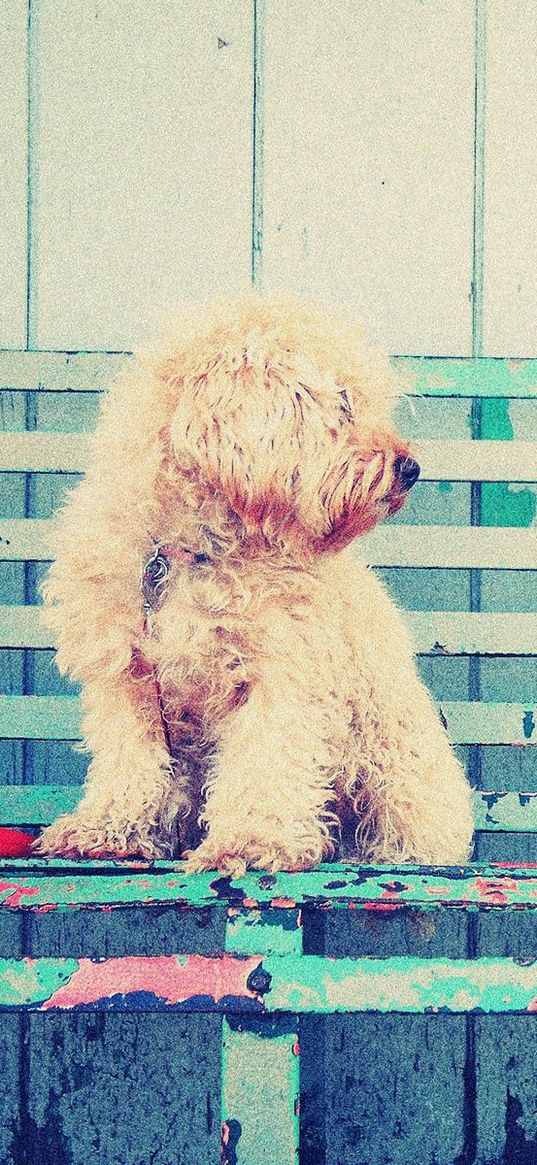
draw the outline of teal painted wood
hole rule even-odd
[[[395,368],[403,375],[406,388],[411,394],[441,397],[534,398],[537,394],[537,359],[415,357],[393,356],[392,360]],[[0,350],[0,387],[16,391],[40,391],[83,392],[104,391],[110,380],[131,357],[131,353],[83,352],[72,353],[58,352],[31,352]]]
[[[130,353],[80,352],[73,353],[42,351],[22,351],[0,350],[0,389],[5,388],[13,391],[50,392],[103,392],[110,381],[118,372],[121,366]]]
[[[67,958],[0,959],[0,1010],[39,1011],[64,1010],[140,1010],[140,993],[144,994],[143,1011],[165,1009],[242,1015],[291,1014],[352,1012],[441,1013],[534,1013],[537,1009],[537,958],[424,959],[400,956],[331,959],[316,955],[272,954],[261,957],[224,953],[210,957],[196,955],[128,956],[99,960]],[[241,1066],[228,1064],[230,1094],[236,1095],[235,1071]],[[289,1079],[284,1095],[289,1106],[291,1088]],[[243,1163],[253,1160],[249,1151]],[[241,1097],[241,1112],[246,1102]]]
[[[374,866],[328,863],[303,873],[280,872],[275,874],[251,871],[239,879],[222,878],[215,870],[197,875],[186,875],[183,862],[150,862],[134,859],[71,862],[65,859],[3,859],[0,863],[0,909],[45,912],[91,908],[108,910],[130,906],[153,907],[173,904],[186,910],[214,906],[239,906],[246,910],[265,909],[289,911],[301,906],[312,909],[364,909],[382,915],[399,907],[484,910],[492,908],[533,909],[537,906],[537,867],[504,863],[474,864],[464,867],[394,865]]]
[[[451,397],[496,398],[535,398],[537,394],[537,360],[533,359],[417,357],[396,357],[393,362],[403,375],[408,391],[414,394]]]
[[[421,611],[403,610],[402,613],[413,635],[417,653],[446,656],[465,654],[498,655],[537,655],[537,616],[531,612],[515,614],[499,613],[476,613],[441,611]],[[52,649],[54,645],[51,633],[40,624],[38,606],[0,605],[0,647]]]
[[[300,1090],[298,1021],[294,1016],[278,1021],[244,1015],[239,1022],[224,1016],[222,1031],[222,1165],[297,1165],[299,1150],[299,1100]],[[296,910],[246,910],[231,906],[228,910],[225,946],[227,952],[264,957],[266,953],[299,957],[302,952],[302,930],[300,912]],[[255,984],[257,975],[262,976],[261,970],[250,976],[250,984]]]
[[[511,744],[519,746],[536,744],[535,722],[536,710],[529,704],[505,704],[474,701],[444,701],[437,710],[453,743]],[[78,699],[61,696],[6,696],[0,699],[0,736],[6,739],[61,740],[75,741],[80,739],[81,708]]]
[[[62,813],[71,813],[81,799],[82,787],[43,785],[34,786],[6,785],[0,787],[0,825],[46,825]],[[473,790],[475,830],[494,831],[537,832],[537,793],[531,792],[487,791]]]

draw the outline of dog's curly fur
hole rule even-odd
[[[46,828],[34,848],[41,854],[176,856],[186,850],[190,870],[304,869],[335,852],[373,862],[464,863],[470,854],[472,823],[470,789],[415,666],[410,635],[385,587],[368,567],[350,559],[347,544],[401,506],[406,496],[394,463],[411,452],[392,427],[391,410],[401,388],[386,356],[365,346],[358,326],[339,311],[285,292],[266,297],[255,291],[231,300],[180,304],[168,315],[156,344],[139,349],[104,396],[85,478],[68,497],[55,522],[55,559],[42,586],[44,624],[56,634],[58,669],[82,685],[82,750],[91,754],[84,795],[77,809]],[[142,635],[141,568],[157,541],[207,557],[196,564],[172,559],[163,600],[149,615],[149,636]],[[159,680],[168,741],[159,711],[155,674]]]

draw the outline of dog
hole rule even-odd
[[[391,412],[402,387],[385,354],[365,344],[360,325],[339,308],[284,291],[268,295],[253,291],[231,299],[180,302],[167,314],[156,340],[136,350],[103,397],[85,476],[66,499],[54,522],[54,560],[42,585],[41,621],[55,635],[59,671],[81,685],[82,741],[76,748],[91,755],[83,795],[78,807],[46,828],[33,846],[36,854],[82,857],[184,857],[189,871],[303,870],[334,856],[371,863],[460,864],[469,859],[472,837],[471,791],[416,667],[411,636],[387,589],[369,567],[353,558],[351,543],[401,507],[420,471],[408,445],[395,431]]]

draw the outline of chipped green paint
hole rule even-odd
[[[537,507],[537,493],[534,489],[505,483],[483,483],[481,489],[481,525],[500,527],[529,527],[534,524]],[[481,434],[482,439],[505,440],[512,440],[514,436],[513,426],[509,416],[509,400],[484,400],[481,405]]]
[[[469,358],[416,357],[394,357],[393,362],[397,370],[402,374],[407,392],[411,394],[438,397],[533,398],[537,396],[537,359]]]
[[[244,1165],[261,1164],[295,1165],[298,1161],[299,1133],[299,1098],[300,1092],[298,1019],[294,1015],[285,1019],[258,1015],[241,1017],[239,1022],[230,1016],[224,1017],[222,1029],[222,1165]],[[287,908],[262,910],[256,908],[229,906],[227,912],[225,949],[237,954],[249,954],[302,957],[302,928],[300,910]],[[269,980],[260,963],[257,972],[250,976],[249,983],[261,992]]]
[[[271,977],[270,988],[263,996],[264,1006],[273,1011],[313,1012],[317,1014],[371,1011],[407,1013],[482,1012],[491,1013],[537,1011],[537,959],[525,962],[510,958],[481,958],[473,960],[423,959],[408,956],[380,958],[332,959],[319,956],[307,956],[299,960],[271,957],[263,959],[263,968]]]
[[[306,955],[268,955],[262,959],[224,953],[216,955],[124,956],[100,960],[53,958],[0,959],[0,1010],[38,1011],[49,1010],[158,1010],[175,1009],[251,1016],[256,1058],[246,1057],[250,1074],[241,1098],[241,1112],[253,1111],[251,1080],[262,1090],[258,1059],[262,1037],[257,1018],[277,1014],[332,1014],[337,1012],[458,1013],[520,1013],[537,1011],[537,959],[495,958],[460,959],[422,958],[407,956],[340,958]],[[288,1061],[296,1052],[287,1032],[268,1028],[266,1045],[272,1047],[272,1039],[283,1039]],[[273,1144],[276,1133],[275,1111],[262,1102],[258,1109],[272,1114],[272,1124],[267,1133]],[[280,1064],[267,1065],[267,1097],[274,1097],[272,1070]],[[281,1094],[288,1110],[292,1101],[288,1077]],[[254,1159],[244,1154],[236,1164]],[[288,1116],[296,1118],[294,1101]],[[230,1114],[226,1122],[230,1128],[233,1118]]]
[[[150,907],[175,903],[178,907],[189,909],[215,905],[252,910],[258,907],[287,912],[295,907],[391,910],[401,907],[470,908],[510,907],[520,909],[537,907],[537,866],[506,866],[502,863],[461,867],[394,865],[375,866],[328,863],[304,873],[265,873],[252,871],[237,880],[210,872],[194,875],[185,875],[182,862],[153,864],[135,861],[121,873],[110,874],[114,862],[75,863],[55,861],[55,869],[64,871],[53,876],[47,871],[52,861],[32,862],[34,874],[20,875],[21,861],[14,859],[0,863],[0,907],[44,912],[57,909],[91,908],[109,910],[135,904]]]
[[[533,713],[534,711],[530,710],[525,713],[523,719],[523,729],[524,735],[527,739],[531,739],[532,736],[535,729],[535,721]]]
[[[476,830],[493,831],[528,832],[532,833],[537,832],[537,792],[516,792],[474,791],[474,824]]]

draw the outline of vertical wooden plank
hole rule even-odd
[[[537,310],[537,272],[535,262],[537,247],[537,220],[535,214],[535,193],[537,182],[537,155],[535,149],[535,122],[537,115],[537,8],[531,0],[487,0],[487,84],[485,226],[485,270],[484,355],[536,356],[537,352],[535,321]]]
[[[537,1029],[529,1016],[476,1016],[476,1098],[477,1126],[476,1165],[487,1165],[491,1162],[503,1162],[507,1165],[532,1165],[537,1159],[537,1094],[535,1086],[535,1065],[537,1054]],[[535,923],[531,911],[502,912],[491,911],[478,914],[476,921],[477,954],[525,959],[535,958]]]
[[[162,308],[178,298],[245,291],[251,280],[253,47],[253,21],[251,0],[201,0],[197,4],[131,0],[127,10],[121,0],[73,0],[68,4],[41,0],[36,17],[37,68],[36,85],[36,140],[38,184],[35,223],[36,246],[36,338],[44,348],[129,348],[151,331]]]
[[[299,1140],[299,1059],[298,1022],[296,1017],[224,1017],[222,1035],[222,1165],[297,1165]],[[298,911],[264,911],[229,908],[226,932],[226,950],[245,953],[300,953],[302,948],[301,917]]]
[[[470,1021],[463,1016],[363,1015],[301,1018],[301,1045],[309,1063],[304,1103],[309,1145],[306,1165],[319,1165],[325,1151],[327,1165],[387,1165],[408,1165],[413,1161],[429,1165],[446,1165],[473,1159],[464,1155],[471,1144],[475,1113],[467,1089],[472,1075]],[[313,942],[309,934],[310,916],[306,915],[304,943],[308,953],[323,953],[332,957],[370,955],[467,956],[467,915],[463,912],[437,912],[360,910],[323,912],[324,939],[318,930]],[[317,1104],[318,1093],[324,1097],[322,1107]]]
[[[220,1136],[219,1107],[219,1067],[220,1019],[217,1015],[140,1014],[25,1016],[29,1031],[27,1117],[28,1157],[19,1159],[26,1165],[105,1165],[172,1165],[198,1165],[218,1161]],[[95,958],[128,954],[169,954],[193,951],[206,955],[223,947],[224,911],[205,910],[189,912],[173,908],[129,909],[114,911],[48,911],[27,919],[27,946],[23,952],[50,956],[70,954]]]
[[[26,284],[27,262],[26,250],[27,208],[27,32],[28,6],[27,0],[5,0],[0,6],[0,58],[2,65],[0,72],[0,171],[2,178],[0,185],[0,270],[2,274],[2,286],[0,298],[0,347],[24,347],[26,340]]]
[[[1,492],[0,513],[2,518],[23,518],[25,513],[25,475],[20,473],[2,473],[0,477]],[[21,650],[0,649],[0,691],[6,694],[21,695],[24,690],[24,654]],[[25,600],[25,581],[24,564],[20,562],[1,562],[0,567],[0,602],[4,604],[23,604]],[[21,741],[0,740],[0,763],[3,783],[23,783],[24,765],[24,747]],[[0,428],[4,431],[25,429],[25,394],[3,391],[0,395]]]
[[[369,337],[393,353],[469,354],[471,350],[471,312],[474,78],[474,7],[471,0],[438,0],[432,5],[416,0],[345,0],[336,5],[320,0],[278,0],[267,6],[265,93],[265,146],[264,266],[266,287],[284,281],[301,291],[326,294],[362,313]]]

